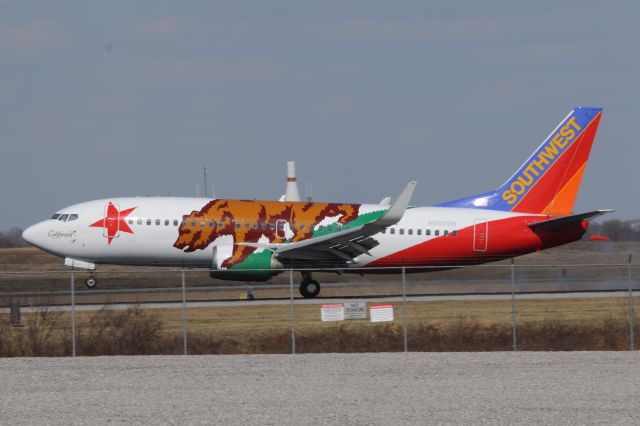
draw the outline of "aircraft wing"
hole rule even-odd
[[[280,245],[275,250],[276,257],[281,260],[320,260],[350,262],[356,257],[365,254],[369,254],[369,250],[380,243],[372,236],[380,232],[387,227],[398,223],[403,216],[416,186],[416,181],[411,181],[402,191],[382,217],[369,223],[322,236],[293,243]]]
[[[554,218],[528,224],[529,227],[534,231],[559,231],[564,229],[568,226],[615,211],[611,209],[604,209],[589,212]]]

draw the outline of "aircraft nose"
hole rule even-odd
[[[41,228],[40,224],[36,224],[31,226],[24,230],[22,234],[22,238],[28,243],[35,246],[39,246],[39,240],[43,239],[40,234]]]

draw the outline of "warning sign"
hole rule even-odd
[[[366,302],[350,302],[344,304],[344,309],[345,319],[367,319]]]
[[[345,319],[345,313],[344,304],[341,303],[337,304],[321,304],[321,321],[341,321]]]
[[[389,322],[394,320],[394,314],[393,305],[389,304],[383,304],[379,305],[370,305],[370,318],[371,322]]]

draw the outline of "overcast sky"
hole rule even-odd
[[[197,184],[202,192],[202,166],[206,163],[218,197],[276,199],[283,193],[287,160],[296,160],[301,193],[305,194],[305,182],[312,181],[314,199],[328,201],[377,202],[386,195],[394,195],[410,180],[419,180],[412,204],[429,205],[492,189],[507,179],[574,105],[601,106],[605,109],[575,211],[616,207],[619,219],[640,217],[639,163],[640,148],[634,131],[640,118],[640,31],[638,2],[570,1],[449,2],[403,1],[172,1],[0,0],[0,230],[32,224],[64,206],[97,198],[143,195],[194,195]]]

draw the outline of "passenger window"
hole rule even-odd
[[[262,230],[266,230],[267,229],[267,225],[266,223],[262,223],[261,225]]]
[[[245,229],[249,230],[248,229],[250,228],[250,224],[249,223],[245,223]]]
[[[421,229],[417,229],[417,235],[421,235],[422,231]]]
[[[236,225],[236,229],[240,229],[241,228],[241,224],[236,222],[235,227]]]
[[[187,224],[186,220],[182,220],[181,224],[182,226],[186,226]]]
[[[166,219],[165,218],[164,224],[165,226],[169,226],[170,224],[170,220]]]
[[[214,228],[215,226],[215,222],[212,220],[210,220],[209,223],[209,228]]]
[[[386,234],[386,228],[384,228],[381,232],[382,234]]]
[[[179,222],[178,220],[173,220],[173,226],[178,226]]]
[[[404,235],[404,228],[400,228],[399,230],[399,234],[402,235]]]
[[[272,231],[276,229],[275,224],[271,223],[270,226],[270,230],[272,230]]]
[[[151,225],[152,223],[152,219],[147,219],[146,223],[147,225]]]
[[[395,234],[395,228],[390,228],[390,234]]]
[[[62,214],[59,218],[58,220],[65,222],[67,220],[68,216],[68,214]]]
[[[53,215],[51,218],[51,219],[56,220],[60,217],[60,214],[56,214],[58,213],[54,214]]]
[[[425,235],[429,236],[431,235],[431,231],[430,229],[426,229],[425,231]]]
[[[253,229],[256,230],[258,229],[258,224],[256,223],[253,224]]]
[[[69,221],[73,221],[78,219],[78,215],[76,214],[70,214],[68,220]]]
[[[435,230],[434,233],[435,236],[439,236],[439,230]]]
[[[301,231],[303,231],[305,227],[305,226],[306,225],[302,224],[299,226]]]
[[[284,223],[280,222],[278,226],[279,231],[280,230],[284,230]]]
[[[319,225],[318,229],[319,231],[323,231],[324,229],[324,225]]]
[[[202,220],[204,221],[200,221],[200,227],[206,227],[206,221]]]
[[[455,237],[457,236],[457,230],[453,230],[452,232],[452,236]]]
[[[449,232],[448,230],[444,230],[443,233],[444,236],[446,236],[450,233]]]
[[[138,218],[137,220],[137,224],[140,225],[142,225],[143,221],[142,218]]]
[[[191,227],[195,227],[196,225],[196,221],[192,221],[191,223]]]
[[[413,229],[408,229],[408,235],[413,235]]]
[[[223,228],[224,224],[221,220],[219,223],[218,221],[218,226],[219,228]]]
[[[129,224],[133,224],[134,220],[133,222],[133,219],[129,219],[128,222]]]
[[[156,219],[155,221],[155,225],[158,226],[161,224],[161,220],[160,219]]]

